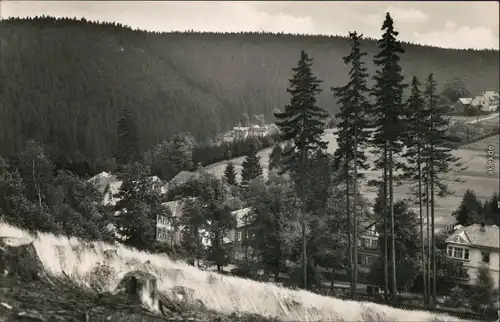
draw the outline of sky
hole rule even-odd
[[[0,17],[5,18],[12,16],[19,17],[48,15],[58,17],[82,17],[94,21],[114,21],[144,30],[159,31],[186,30],[228,32],[243,31],[264,31],[294,33],[340,35],[347,35],[349,31],[357,31],[366,37],[379,38],[381,33],[380,29],[386,12],[390,12],[402,40],[420,44],[449,48],[499,49],[499,3],[495,1],[444,2],[436,1],[429,2],[397,1],[386,2],[382,1],[350,2],[318,1],[152,1],[19,1],[2,0],[0,4]]]

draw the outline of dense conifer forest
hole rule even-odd
[[[264,114],[267,122],[274,122],[273,112],[275,108],[282,109],[288,98],[286,87],[300,50],[305,48],[314,60],[313,70],[323,82],[320,87],[324,90],[318,97],[318,104],[333,116],[338,110],[329,87],[343,85],[348,79],[347,67],[342,64],[342,57],[349,53],[348,37],[311,36],[264,33],[201,33],[187,32],[155,33],[136,30],[114,23],[96,23],[82,20],[44,18],[0,20],[0,155],[11,156],[30,139],[41,141],[47,148],[52,159],[64,158],[68,162],[106,160],[115,154],[116,126],[121,108],[125,107],[137,121],[141,135],[142,150],[148,150],[163,140],[169,140],[177,132],[190,132],[199,142],[210,136],[233,127],[242,120],[243,114]],[[407,81],[413,76],[423,79],[432,72],[439,87],[447,80],[457,76],[465,79],[472,93],[486,89],[498,89],[499,70],[498,51],[451,50],[408,44],[404,44],[406,53],[400,62]],[[375,40],[362,40],[362,46],[368,53],[365,66],[370,74],[375,70],[372,59],[377,50]]]

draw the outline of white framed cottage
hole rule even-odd
[[[499,95],[497,92],[493,91],[484,91],[477,95],[473,98],[470,105],[481,109],[481,111],[486,112],[494,112],[498,110],[499,100]]]
[[[464,266],[467,270],[469,277],[468,284],[474,284],[476,280],[476,275],[479,267],[486,266],[489,270],[497,288],[500,286],[500,264],[499,260],[500,246],[500,235],[499,227],[495,225],[474,224],[466,227],[458,225],[452,235],[447,238],[445,242],[447,246],[447,257],[463,261]]]

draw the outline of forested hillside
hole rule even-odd
[[[31,19],[0,20],[0,155],[8,156],[24,145],[27,139],[42,140],[54,158],[63,155],[70,160],[87,160],[106,159],[113,155],[116,139],[116,123],[121,106],[127,106],[137,119],[142,133],[142,148],[146,149],[180,131],[191,132],[198,140],[234,126],[245,112],[251,115],[263,113],[269,121],[273,121],[272,113],[274,108],[283,108],[289,98],[286,89],[291,73],[299,58],[301,49],[305,49],[314,59],[313,69],[323,81],[319,105],[330,112],[334,112],[335,106],[329,87],[343,85],[348,80],[347,69],[341,60],[349,51],[348,38],[338,37],[251,33],[232,34],[214,33],[154,33],[134,30],[124,26],[66,19],[37,18]],[[432,71],[440,87],[447,80],[455,76],[464,77],[472,93],[484,89],[498,89],[499,70],[498,51],[449,50],[405,44],[406,54],[402,55],[402,66],[408,83],[414,75],[423,80]],[[361,45],[369,54],[366,60],[370,74],[374,71],[372,57],[377,50],[375,41],[365,39]]]

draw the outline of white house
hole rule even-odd
[[[114,196],[119,192],[122,182],[115,176],[109,173],[105,172],[101,172],[95,176],[88,180],[88,181],[96,184],[99,190],[103,195],[102,205],[115,205],[118,200]]]
[[[474,224],[466,227],[459,225],[451,236],[446,239],[448,257],[463,261],[464,266],[468,272],[470,284],[474,284],[476,279],[476,274],[479,267],[484,266],[488,267],[497,288],[500,286],[500,264],[499,259],[500,245],[499,228],[495,225]]]
[[[118,180],[116,176],[106,172],[102,172],[87,180],[96,184],[99,190],[103,195],[102,205],[115,205],[118,200],[115,196],[119,191],[122,185],[122,181]],[[162,184],[161,189],[161,193],[164,194],[167,192],[167,186]],[[155,182],[162,181],[156,176],[152,176],[151,179]]]
[[[481,108],[481,111],[488,112],[498,111],[499,99],[499,95],[497,92],[493,91],[484,91],[478,95],[473,98],[470,104],[472,106]]]

